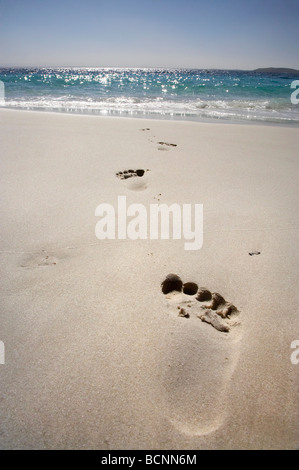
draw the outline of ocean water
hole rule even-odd
[[[0,80],[4,83],[5,93],[4,106],[8,108],[88,114],[140,117],[149,117],[165,119],[202,120],[225,120],[299,124],[299,105],[291,104],[291,82],[299,77],[243,71],[205,70],[187,70],[183,69],[169,70],[158,69],[84,68],[22,68],[14,69],[0,68]]]

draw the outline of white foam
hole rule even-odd
[[[152,99],[146,98],[142,100],[139,98],[122,96],[96,100],[91,97],[80,99],[71,95],[59,97],[44,97],[40,98],[15,100],[7,99],[5,103],[7,107],[32,110],[52,111],[106,115],[134,115],[138,116],[142,115],[167,118],[192,118],[196,119],[207,118],[235,120],[242,120],[272,122],[299,122],[299,107],[288,105],[283,101],[272,102],[268,100],[253,101],[247,100],[195,100],[183,101],[162,99],[161,97]]]

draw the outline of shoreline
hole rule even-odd
[[[239,125],[275,127],[276,128],[290,128],[299,129],[299,123],[293,122],[288,123],[284,122],[276,122],[257,120],[235,120],[219,118],[220,119],[210,118],[180,118],[182,117],[172,118],[164,117],[158,118],[157,116],[149,115],[133,115],[129,116],[115,115],[103,115],[95,113],[86,113],[62,111],[36,110],[32,109],[10,108],[0,107],[0,110],[16,112],[37,113],[46,114],[79,116],[80,117],[87,117],[116,119],[145,120],[161,122],[181,122],[188,123],[211,124],[226,124],[239,126]]]

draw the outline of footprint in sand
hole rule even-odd
[[[33,268],[49,266],[54,266],[58,263],[58,259],[55,257],[51,255],[44,252],[45,253],[39,254],[34,254],[29,257],[28,257],[22,262],[21,267],[29,268]]]
[[[247,253],[251,256],[258,255],[262,254],[261,253],[260,251],[255,251]]]
[[[142,169],[132,170],[134,169],[131,169],[122,171],[116,173],[116,177],[122,180],[126,181],[127,188],[131,190],[140,191],[145,190],[148,186],[148,181],[146,177],[146,173],[150,171],[149,169],[146,170]]]
[[[211,292],[206,288],[200,287],[194,282],[184,282],[175,274],[169,274],[161,284],[161,288],[173,317],[180,323],[176,325],[175,333],[169,339],[170,343],[163,357],[164,365],[163,388],[166,394],[166,411],[167,417],[177,430],[188,435],[203,435],[214,431],[219,428],[224,421],[229,398],[228,389],[232,375],[237,363],[239,354],[239,344],[241,337],[241,329],[238,317],[239,312],[235,306],[225,300],[220,294]]]
[[[218,293],[212,293],[207,289],[203,287],[199,288],[197,284],[193,282],[188,282],[184,284],[178,276],[174,274],[169,274],[161,285],[162,290],[170,304],[177,304],[177,308],[180,316],[189,318],[192,315],[209,324],[219,331],[228,333],[232,327],[237,324],[235,318],[239,313],[236,307],[232,304],[228,302]]]
[[[177,144],[169,143],[162,141],[158,142],[159,145],[158,150],[162,151],[166,151],[169,150],[169,147],[177,147]]]
[[[49,252],[43,249],[39,254],[38,252],[29,254],[27,253],[20,266],[24,268],[54,267],[58,264],[65,259],[70,257],[70,251],[74,248],[69,247],[64,249],[59,249],[58,252]]]

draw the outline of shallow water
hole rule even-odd
[[[259,73],[250,71],[198,70],[175,69],[171,70],[155,69],[95,68],[77,68],[23,68],[16,69],[0,68],[0,76],[5,88],[5,106],[11,108],[91,114],[176,119],[207,120],[211,119],[241,121],[286,123],[299,124],[299,105],[291,103],[291,95],[294,91],[290,84],[299,77],[285,75]]]

